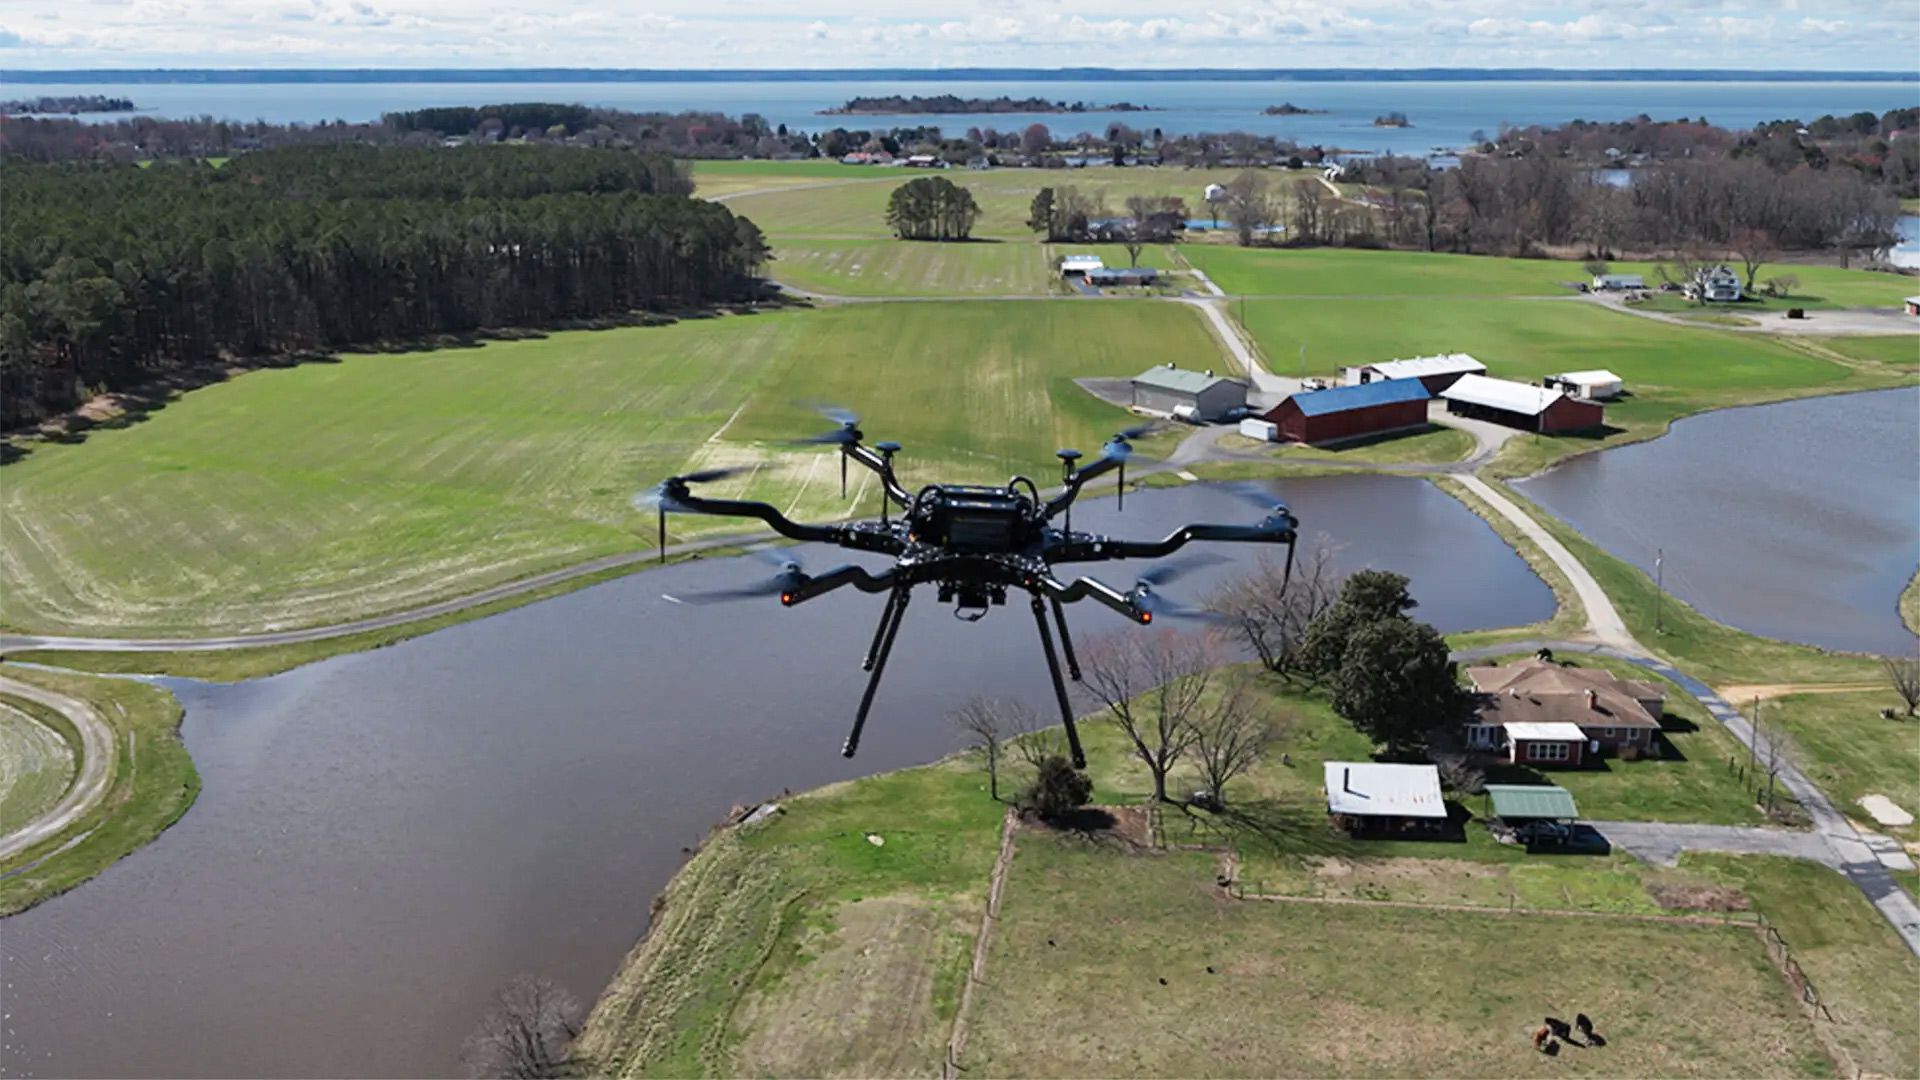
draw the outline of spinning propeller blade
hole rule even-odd
[[[1210,622],[1223,622],[1224,617],[1213,611],[1181,605],[1144,587],[1135,595],[1134,604],[1151,619],[1170,618]]]
[[[1150,586],[1159,586],[1171,583],[1197,569],[1230,561],[1223,556],[1203,552],[1161,561],[1143,571],[1138,577],[1138,581]]]
[[[1238,500],[1263,511],[1269,516],[1282,515],[1291,516],[1287,506],[1274,492],[1256,483],[1249,481],[1239,481],[1214,485],[1215,489]]]
[[[796,588],[806,579],[801,558],[797,550],[791,548],[763,549],[748,550],[748,555],[778,568],[778,572],[771,577],[739,588],[705,591],[672,595],[673,599],[684,604],[701,605],[729,602],[783,594]]]
[[[691,508],[675,495],[676,490],[684,494],[686,484],[713,482],[752,471],[749,467],[733,466],[708,469],[669,478],[654,486],[636,494],[630,502],[640,512],[654,511],[657,515],[659,559],[662,564],[666,561],[666,514],[670,512],[692,512]]]

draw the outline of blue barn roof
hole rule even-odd
[[[1311,416],[1323,415],[1384,404],[1428,399],[1432,396],[1418,379],[1396,379],[1297,393],[1291,396],[1304,415]]]

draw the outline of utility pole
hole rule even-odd
[[[1656,548],[1656,610],[1655,631],[1657,635],[1663,633],[1662,614],[1662,608],[1664,591],[1663,582],[1663,549]]]

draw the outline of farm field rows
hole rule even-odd
[[[427,353],[362,356],[255,373],[190,393],[135,424],[93,432],[79,445],[43,444],[7,469],[0,501],[0,572],[8,625],[40,631],[105,634],[217,633],[318,624],[406,608],[593,557],[652,546],[652,520],[629,505],[637,489],[695,464],[787,464],[714,489],[722,494],[772,498],[792,513],[829,518],[854,511],[839,499],[830,453],[741,442],[787,440],[819,430],[823,421],[792,402],[831,399],[865,411],[877,439],[893,435],[909,445],[905,474],[926,467],[985,481],[1046,465],[1059,445],[1097,446],[1121,414],[1076,387],[1076,376],[1130,374],[1153,361],[1217,364],[1217,349],[1195,313],[1175,304],[963,304],[857,305],[820,311],[687,320],[671,326],[586,332]],[[674,517],[672,538],[742,527],[739,522]]]

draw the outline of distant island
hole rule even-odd
[[[1372,126],[1379,127],[1408,128],[1414,126],[1404,112],[1393,111],[1377,117],[1372,122]]]
[[[1134,112],[1153,111],[1151,107],[1124,102],[1102,105],[1079,102],[1052,101],[1037,97],[1018,99],[1007,96],[992,98],[963,98],[949,94],[928,96],[882,96],[853,98],[842,107],[820,110],[818,115],[913,114],[1020,114],[1043,113]]]
[[[37,98],[0,101],[0,114],[12,115],[27,114],[60,114],[73,115],[85,113],[124,112],[134,111],[136,107],[130,99],[100,95],[79,96],[41,96]]]
[[[1290,102],[1286,102],[1276,106],[1270,106],[1262,110],[1264,115],[1280,116],[1326,114],[1330,110],[1300,107]]]

